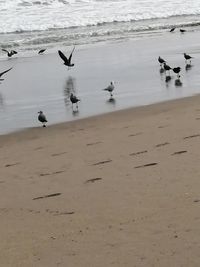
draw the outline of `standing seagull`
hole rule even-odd
[[[191,59],[194,58],[189,55],[185,53],[184,52],[184,57],[186,61],[187,64],[187,60],[190,60],[190,65],[191,63]]]
[[[13,68],[10,68],[0,73],[0,77],[0,81],[3,81],[5,79],[1,79],[2,76],[6,73],[12,69]]]
[[[75,66],[73,65],[75,64],[71,63],[72,55],[74,51],[75,47],[74,45],[74,47],[68,59],[59,49],[58,52],[58,53],[61,58],[64,62],[64,65],[68,66],[68,68],[71,67]]]
[[[73,108],[73,104],[76,104],[76,108],[78,109],[78,102],[81,100],[79,99],[74,95],[72,94],[74,93],[71,93],[70,98],[70,100],[72,104],[72,110]]]
[[[181,68],[180,67],[176,67],[174,68],[173,69],[174,73],[176,73],[178,78],[180,78],[179,72],[180,74]]]
[[[181,34],[182,33],[185,33],[187,31],[183,29],[180,29]]]
[[[159,56],[158,59],[159,64],[160,62],[160,66],[161,68],[163,64],[167,62],[162,58]]]
[[[39,50],[38,54],[43,54],[46,50],[47,49],[43,49]]]
[[[111,81],[109,86],[103,89],[104,90],[109,92],[112,99],[113,96],[112,91],[113,93],[114,87],[114,83],[115,82]]]
[[[18,53],[14,50],[12,50],[9,52],[8,50],[4,49],[2,49],[2,51],[6,52],[8,57],[12,57],[15,53],[16,54]]]
[[[169,72],[169,77],[170,75],[170,73],[171,67],[165,63],[164,64],[164,70]]]
[[[38,118],[38,119],[41,123],[42,121],[43,127],[46,127],[45,123],[47,122],[46,116],[44,115],[42,111],[37,112],[39,113]]]

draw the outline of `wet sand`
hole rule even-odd
[[[187,98],[153,105],[115,112],[108,114],[56,125],[45,128],[34,128],[0,137],[0,173],[0,210],[1,222],[0,233],[1,239],[0,246],[1,266],[32,266],[43,267],[68,266],[72,267],[105,266],[165,266],[199,267],[199,235],[200,229],[199,222],[200,188],[199,169],[200,109],[200,96]]]
[[[0,62],[0,71],[12,67],[14,68],[5,75],[5,79],[0,86],[0,134],[31,127],[38,127],[37,114],[38,110],[43,110],[47,116],[50,125],[58,122],[69,121],[118,110],[184,97],[200,93],[200,78],[199,71],[200,67],[199,46],[199,31],[182,34],[178,31],[172,34],[168,32],[142,34],[136,38],[132,40],[86,46],[77,46],[73,56],[74,67],[69,72],[63,64],[57,53],[49,54],[45,54],[42,56],[36,55],[32,57],[23,58],[23,52],[19,52],[16,58],[6,59]],[[181,66],[182,68],[180,83],[176,84],[176,75],[172,73],[172,79],[166,83],[164,73],[160,73],[160,69],[157,59],[159,55],[166,59],[168,64],[174,67]],[[67,83],[71,77],[74,82],[74,88],[76,93],[81,99],[79,111],[73,114],[69,100],[69,87]],[[109,101],[109,93],[102,91],[113,79],[115,83],[114,101]],[[191,68],[185,69],[185,62],[183,56],[184,52],[191,54],[194,58]],[[69,55],[71,48],[65,47],[62,51]]]

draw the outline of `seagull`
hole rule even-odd
[[[4,49],[2,49],[2,51],[6,52],[8,57],[12,57],[15,53],[16,54],[18,53],[14,50],[12,50],[9,52],[8,50]]]
[[[176,73],[178,78],[180,78],[179,72],[180,74],[181,68],[180,67],[176,67],[174,68],[173,69],[174,73]]]
[[[186,30],[182,29],[180,29],[181,34],[182,33],[186,32]]]
[[[47,121],[46,117],[42,111],[37,112],[39,113],[38,118],[39,121],[42,122],[44,128],[45,127],[47,126],[45,124]]]
[[[170,29],[170,32],[175,32],[173,31],[177,28],[175,27],[174,27]]]
[[[38,54],[43,54],[46,50],[47,49],[43,49],[39,50]]]
[[[72,94],[74,93],[71,93],[70,98],[70,100],[72,104],[72,108],[73,108],[73,104],[76,104],[76,108],[78,109],[78,102],[81,100],[79,99],[74,95]]]
[[[161,65],[167,62],[162,58],[159,56],[158,59],[159,62],[161,67],[163,66]]]
[[[1,79],[2,76],[6,73],[12,69],[13,68],[10,68],[0,73],[0,77],[0,81],[3,81],[5,79]]]
[[[110,83],[111,84],[106,87],[107,88],[102,89],[109,92],[111,97],[114,95],[112,93],[114,89],[114,83],[112,80]]]
[[[190,64],[191,62],[191,58],[194,58],[189,55],[185,53],[184,52],[184,57],[186,61],[187,64],[187,60],[190,60]]]
[[[69,57],[68,59],[59,49],[58,52],[58,53],[61,58],[64,62],[64,66],[65,65],[69,67],[73,67],[74,65],[75,64],[71,63],[72,55],[74,51],[75,47],[75,45]]]
[[[164,70],[169,72],[169,76],[170,75],[170,71],[171,67],[164,62]]]

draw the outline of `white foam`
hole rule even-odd
[[[133,0],[14,0],[0,0],[0,32],[4,33],[8,32],[23,31],[31,31],[73,27],[76,26],[80,26],[95,25],[99,23],[118,21],[123,21],[138,20],[167,17],[179,15],[196,15],[200,14],[200,5],[198,0],[183,1],[183,0]]]

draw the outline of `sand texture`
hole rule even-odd
[[[200,132],[200,96],[138,108],[121,111],[68,123],[42,128],[35,128],[0,137],[0,215],[1,219],[0,266],[32,266],[43,267],[68,266],[73,267],[132,266],[183,266],[199,266],[200,220],[200,173],[199,166],[200,156],[199,152]]]

